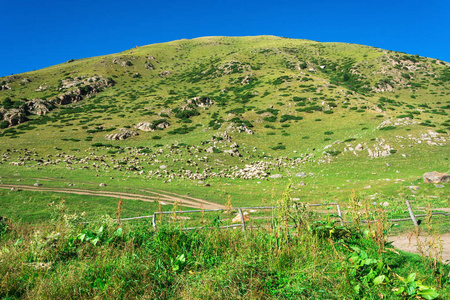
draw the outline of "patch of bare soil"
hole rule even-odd
[[[393,246],[400,250],[413,253],[420,254],[416,237],[413,234],[412,236],[406,235],[401,235],[395,236],[388,237],[388,241],[392,241]],[[446,233],[441,235],[439,240],[442,245],[442,259],[444,263],[450,263],[450,233]],[[420,243],[425,245],[423,248],[425,252],[429,256],[433,256],[432,251],[425,241],[433,239],[430,236],[422,235],[419,238]]]
[[[97,191],[68,188],[48,188],[40,186],[39,187],[23,185],[4,185],[0,185],[0,188],[7,189],[13,188],[31,191],[52,192],[67,193],[71,194],[99,196],[117,198],[126,199],[147,201],[151,202],[160,201],[165,204],[178,202],[178,203],[188,207],[210,209],[224,208],[224,206],[219,204],[201,199],[180,195],[170,192],[166,192],[160,191],[156,192],[148,191],[143,191],[152,194],[151,196],[147,195],[108,191]]]

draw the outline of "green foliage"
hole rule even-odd
[[[328,150],[324,152],[326,152],[326,153],[332,156],[336,156],[340,154],[342,152],[340,151],[335,150],[337,151],[329,150]]]
[[[385,131],[389,130],[393,130],[397,128],[396,126],[392,125],[388,126],[387,126],[379,128],[379,130],[383,130]]]
[[[301,120],[304,118],[300,116],[285,115],[287,114],[281,116],[280,121],[281,123],[285,122],[289,120]]]
[[[8,97],[7,97],[2,101],[2,105],[5,109],[9,109],[13,107],[14,102]]]
[[[8,127],[9,126],[9,122],[4,120],[0,121],[0,129],[4,129]]]
[[[286,146],[284,145],[278,145],[270,148],[273,150],[285,150],[286,148]]]
[[[184,126],[175,129],[171,131],[168,131],[168,134],[172,135],[179,134],[186,134],[190,132],[191,132],[197,128],[195,126],[191,127],[187,127],[186,125],[182,125]]]
[[[263,120],[267,122],[275,122],[277,121],[277,117],[275,116],[272,116],[268,117],[264,117]]]

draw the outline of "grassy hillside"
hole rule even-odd
[[[270,198],[271,190],[285,187],[290,179],[295,185],[302,184],[295,196],[311,201],[345,200],[352,189],[371,194],[412,194],[404,187],[411,185],[427,171],[448,172],[448,141],[450,97],[450,66],[442,61],[364,46],[339,43],[324,43],[267,36],[254,37],[208,37],[139,47],[116,54],[72,61],[37,71],[1,78],[3,89],[0,93],[2,124],[0,150],[3,154],[0,170],[3,183],[15,183],[18,179],[31,185],[44,176],[46,186],[65,187],[70,183],[96,190],[103,181],[110,190],[150,186],[183,194],[188,193],[223,204],[229,193],[236,204],[254,205]],[[448,198],[448,187],[442,188],[427,185],[427,194]],[[125,140],[107,140],[105,136],[120,133],[128,129],[130,137]],[[242,171],[248,164],[258,165],[256,172]],[[146,132],[134,127],[141,122],[147,122]],[[269,174],[281,174],[284,178],[270,179]],[[303,171],[307,177],[295,177]],[[211,187],[202,187],[204,182],[210,183]],[[33,110],[37,102],[41,110]]]

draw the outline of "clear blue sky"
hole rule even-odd
[[[342,42],[362,44],[450,61],[450,0],[377,0],[342,1],[336,0],[288,1],[284,0],[260,1],[233,0],[185,1],[178,0],[154,1],[128,0],[124,1],[86,0],[30,0],[14,1],[0,0],[0,76],[15,74],[42,68],[74,59],[116,53],[133,47],[181,39],[208,36],[229,36],[272,35],[308,39],[324,42]]]

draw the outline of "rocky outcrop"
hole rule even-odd
[[[0,85],[0,91],[6,90],[10,90],[12,88],[10,86],[5,84],[6,85]]]
[[[36,89],[34,90],[37,92],[39,92],[44,91],[48,89],[48,86],[46,84],[42,84]]]
[[[442,183],[449,182],[450,180],[450,175],[446,173],[440,173],[436,171],[432,171],[434,172],[428,172],[423,175],[423,178],[424,182],[429,183]]]
[[[170,125],[167,121],[163,120],[158,120],[160,121],[152,122],[141,122],[134,126],[136,129],[148,132],[151,132],[156,130],[159,129],[161,130],[170,127]]]
[[[404,117],[406,118],[401,118],[393,120],[386,120],[381,123],[377,128],[378,129],[391,126],[401,126],[414,125],[418,122],[408,117]]]
[[[222,152],[229,154],[234,157],[242,157],[242,156],[239,152],[237,148],[233,148],[229,150],[225,150]]]
[[[100,92],[105,88],[113,86],[114,82],[111,80],[106,79],[102,77],[94,77],[83,80],[83,84],[85,85],[77,87],[73,89],[66,92],[52,100],[53,103],[60,105],[64,105],[72,103],[81,101],[85,98]],[[71,84],[66,83],[66,86],[71,86]],[[65,86],[63,82],[63,88]]]
[[[115,57],[112,62],[115,64],[120,65],[123,67],[131,66],[134,64],[130,61],[133,59],[135,59],[135,57]]]
[[[190,98],[187,102],[187,105],[191,105],[204,108],[204,107],[208,107],[214,104],[214,101],[206,97],[196,97],[191,99]]]
[[[123,128],[121,128],[119,132],[111,134],[105,136],[106,139],[111,140],[124,140],[133,136],[139,135],[138,134],[136,131],[130,130]]]
[[[40,115],[44,115],[50,111],[53,107],[53,105],[49,102],[45,100],[39,99],[35,99],[28,101],[25,105],[25,109],[28,114]]]
[[[26,119],[26,115],[25,110],[21,108],[16,108],[18,109],[13,109],[5,110],[2,112],[0,112],[0,115],[3,115],[3,120],[8,122],[10,127],[11,126],[12,126],[23,123]]]
[[[386,144],[382,143],[379,143],[381,144],[375,146],[373,150],[372,151],[369,147],[367,150],[368,150],[368,155],[373,158],[383,157],[391,155],[392,153],[393,148]]]
[[[149,132],[154,131],[155,129],[153,125],[153,123],[149,122],[141,122],[134,126],[134,127],[139,130]]]
[[[159,74],[160,77],[164,77],[169,76],[172,72],[168,70],[164,71]]]
[[[244,132],[248,134],[252,134],[251,135],[255,133],[248,127],[244,125],[240,125],[242,126],[238,126],[237,129],[239,133]]]
[[[162,122],[156,125],[157,128],[161,129],[165,129],[171,126],[170,125],[167,121],[163,121],[165,122]]]

